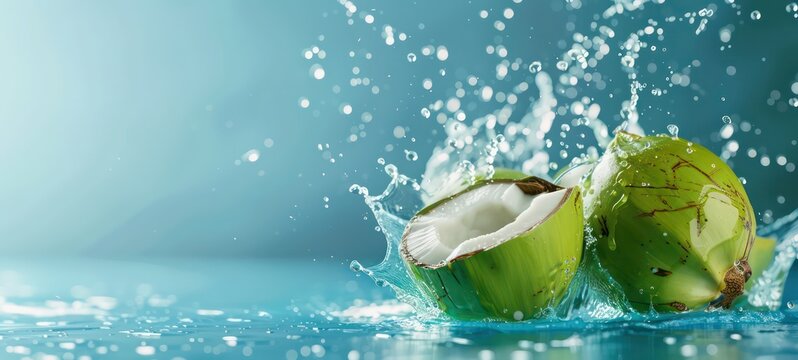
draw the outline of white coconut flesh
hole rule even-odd
[[[448,262],[461,256],[497,246],[530,230],[542,222],[559,208],[568,194],[568,189],[534,195],[525,194],[515,183],[494,183],[482,186],[457,196],[439,205],[427,213],[416,218],[410,225],[404,239],[407,253],[419,264],[432,266]]]
[[[591,163],[582,163],[571,168],[567,170],[556,179],[555,182],[557,184],[564,187],[573,187],[579,185],[582,179],[595,165]]]

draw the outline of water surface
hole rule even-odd
[[[302,260],[284,261],[169,259],[138,261],[105,261],[88,259],[36,260],[9,259],[0,262],[1,303],[0,336],[2,359],[68,359],[137,358],[167,359],[226,358],[292,359],[315,358],[348,359],[414,358],[420,357],[497,359],[584,358],[636,358],[643,354],[651,358],[695,357],[700,358],[791,358],[798,350],[798,313],[786,308],[776,312],[755,312],[703,313],[644,320],[631,319],[608,322],[449,323],[444,320],[420,321],[409,306],[395,301],[391,292],[375,286],[367,276],[356,276],[342,262]],[[798,294],[788,285],[785,299],[795,299]]]

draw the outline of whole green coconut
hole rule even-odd
[[[745,283],[751,275],[748,259],[755,237],[755,220],[753,210],[740,180],[722,160],[702,146],[671,136],[640,136],[620,131],[596,165],[591,175],[583,182],[586,219],[590,235],[596,239],[592,245],[601,265],[621,288],[630,304],[639,311],[684,311],[702,308],[727,308],[744,291]]]

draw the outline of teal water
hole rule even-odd
[[[344,263],[303,260],[272,262],[237,260],[190,260],[104,261],[88,259],[38,260],[6,259],[0,263],[3,297],[0,301],[0,359],[177,359],[220,358],[293,359],[316,358],[342,359],[425,358],[519,359],[638,358],[643,354],[650,358],[739,358],[788,359],[798,351],[798,312],[785,308],[772,312],[701,313],[644,320],[624,319],[608,322],[453,323],[442,320],[420,320],[407,305],[395,301],[391,292],[374,286],[366,276],[354,276]],[[786,298],[798,296],[788,285]]]

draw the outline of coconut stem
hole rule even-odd
[[[745,283],[750,278],[752,271],[747,259],[736,262],[726,273],[724,277],[724,288],[721,292],[721,296],[715,303],[710,305],[710,309],[721,308],[728,309],[736,298],[744,293]]]

